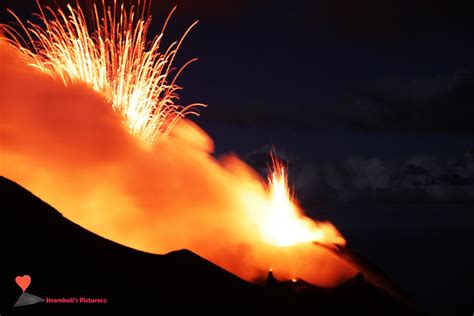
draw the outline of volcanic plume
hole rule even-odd
[[[311,242],[316,241],[327,246],[346,244],[343,238],[331,223],[313,221],[305,216],[288,190],[285,167],[275,158],[272,173],[268,183],[236,156],[230,155],[217,159],[212,156],[214,146],[211,138],[195,124],[183,117],[190,107],[173,107],[177,89],[173,77],[167,78],[172,67],[167,64],[156,82],[152,80],[136,91],[153,93],[145,89],[164,89],[165,93],[151,99],[152,105],[144,111],[129,112],[140,107],[140,93],[119,97],[110,91],[123,91],[124,78],[129,78],[137,71],[148,71],[162,61],[158,53],[141,69],[123,67],[115,59],[105,60],[102,76],[89,81],[80,76],[61,77],[57,74],[69,73],[71,68],[51,71],[42,57],[3,40],[0,44],[0,108],[1,113],[0,134],[1,154],[0,173],[24,186],[62,212],[67,218],[100,235],[127,246],[152,253],[162,253],[178,249],[187,248],[245,279],[256,282],[264,277],[270,267],[278,277],[290,279],[298,277],[321,286],[333,286],[353,276],[355,269],[323,247],[317,247]],[[88,34],[86,30],[69,30],[71,42],[80,46],[79,52],[86,52],[77,36],[83,36],[93,49],[98,46],[100,32]],[[166,128],[161,130],[155,118],[163,114],[156,102],[171,110],[164,120]],[[66,24],[81,14],[71,10],[69,16],[53,15],[54,21]],[[103,33],[103,43],[115,40],[111,33]],[[99,88],[93,84],[95,79],[105,80]],[[144,46],[145,34],[135,48]],[[91,68],[98,65],[92,53]],[[143,20],[138,20],[127,26],[133,28]],[[143,57],[147,50],[129,58]],[[137,98],[135,107],[126,107]],[[128,34],[125,28],[116,34]],[[53,32],[61,42],[64,38]],[[133,74],[124,73],[128,68]]]

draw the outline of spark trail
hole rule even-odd
[[[151,146],[161,137],[167,135],[179,119],[191,114],[199,115],[195,108],[206,105],[197,103],[186,106],[177,104],[179,97],[177,93],[182,88],[175,83],[182,70],[197,59],[192,59],[178,70],[173,67],[175,57],[184,39],[191,29],[196,25],[197,21],[188,28],[182,37],[163,50],[161,44],[166,27],[176,7],[170,13],[164,24],[160,34],[148,42],[147,37],[151,19],[146,0],[128,9],[123,4],[108,6],[102,1],[101,5],[94,4],[92,14],[87,17],[79,5],[75,8],[68,4],[66,10],[59,9],[55,10],[38,3],[40,24],[31,22],[23,23],[13,12],[9,11],[19,23],[21,32],[8,25],[1,25],[11,46],[25,58],[30,66],[61,80],[67,85],[76,82],[83,82],[105,97],[115,110],[122,114],[124,122],[130,132],[138,137],[144,145]]]

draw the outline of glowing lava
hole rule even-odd
[[[266,218],[261,219],[262,226],[261,227],[262,236],[265,241],[275,245],[284,247],[307,242],[318,242],[327,246],[338,245],[345,246],[345,240],[333,225],[327,222],[316,222],[305,216],[299,207],[289,187],[288,182],[287,170],[283,163],[272,152],[272,168],[269,177],[269,189],[270,198],[268,210],[266,213]]]

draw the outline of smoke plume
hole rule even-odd
[[[121,118],[103,98],[85,85],[73,84],[68,86],[29,67],[4,43],[0,43],[0,146],[1,152],[0,173],[25,187],[60,211],[64,216],[96,234],[130,247],[153,253],[161,253],[184,248],[190,249],[209,260],[247,280],[254,281],[263,277],[270,267],[282,278],[299,277],[323,286],[333,286],[353,275],[355,270],[323,248],[308,244],[285,247],[278,247],[262,242],[258,231],[260,214],[265,207],[267,193],[261,177],[235,156],[230,155],[218,160],[213,157],[213,141],[205,132],[188,120],[181,120],[167,138],[158,143],[151,149],[145,148],[125,128]]]

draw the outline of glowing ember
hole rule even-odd
[[[269,178],[269,185],[270,203],[267,218],[263,220],[261,229],[262,235],[265,241],[274,245],[283,247],[308,242],[318,242],[329,246],[334,245],[345,245],[345,240],[333,225],[326,222],[318,223],[305,216],[297,205],[296,201],[289,188],[286,168],[272,151],[272,169]]]
[[[188,62],[171,78],[173,60],[186,35],[197,22],[191,25],[180,40],[171,44],[164,53],[159,52],[163,33],[174,9],[171,12],[163,27],[162,32],[151,41],[147,43],[147,34],[152,18],[146,13],[147,0],[127,11],[122,3],[119,8],[116,3],[111,7],[106,7],[104,1],[100,9],[94,4],[93,18],[87,19],[80,6],[75,10],[68,4],[66,13],[60,9],[55,12],[51,8],[39,6],[40,12],[39,16],[45,27],[29,22],[25,26],[14,13],[10,12],[17,19],[26,35],[28,42],[14,28],[3,25],[2,29],[10,36],[9,42],[28,62],[32,66],[47,74],[60,79],[66,84],[77,82],[85,83],[104,96],[112,105],[114,109],[123,115],[125,124],[133,134],[137,135],[144,144],[151,145],[162,135],[167,135],[178,120],[188,114],[198,114],[194,110],[194,106],[206,106],[198,103],[184,107],[174,103],[178,98],[176,92],[182,88],[174,84],[182,70],[195,59]]]

